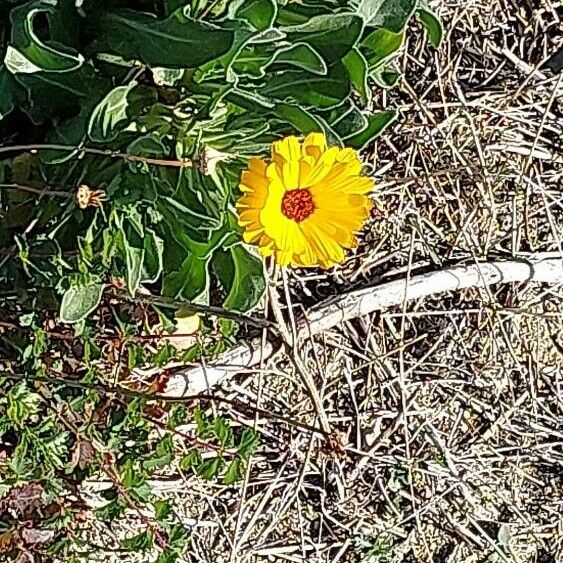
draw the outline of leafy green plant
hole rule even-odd
[[[240,169],[249,156],[263,152],[271,140],[289,132],[323,131],[334,142],[357,148],[365,146],[395,118],[394,110],[369,111],[371,80],[384,85],[391,75],[387,61],[403,44],[406,23],[417,13],[434,44],[440,41],[440,26],[434,15],[415,0],[387,1],[383,0],[284,2],[253,0],[229,2],[173,2],[141,3],[89,1],[77,3],[37,0],[5,4],[0,13],[4,27],[4,61],[0,73],[3,96],[0,115],[8,131],[16,125],[41,129],[25,135],[25,142],[36,141],[41,152],[20,154],[1,163],[3,222],[0,239],[18,260],[3,264],[3,274],[12,284],[20,274],[34,278],[32,301],[40,287],[61,303],[61,320],[73,323],[87,317],[102,299],[102,288],[112,276],[125,280],[127,292],[134,296],[142,285],[171,298],[208,302],[222,294],[224,307],[241,311],[255,307],[264,288],[262,263],[241,241],[232,205]],[[87,193],[78,207],[72,197],[80,184]],[[106,204],[87,194],[102,190]],[[21,232],[35,219],[33,233]]]
[[[418,17],[433,45],[439,45],[442,31],[436,16],[419,0],[81,0],[6,0],[0,4],[0,386],[0,553],[12,555],[21,547],[67,561],[90,549],[84,533],[94,517],[102,521],[123,519],[127,513],[142,514],[143,530],[117,542],[116,549],[148,551],[160,562],[176,560],[189,538],[166,499],[159,498],[148,482],[164,470],[235,484],[241,478],[258,439],[254,432],[234,430],[228,420],[156,399],[166,384],[156,370],[173,359],[188,361],[200,356],[213,357],[232,342],[242,317],[258,305],[266,286],[262,259],[243,243],[234,208],[240,172],[250,156],[267,152],[270,143],[284,134],[323,131],[333,144],[363,149],[397,117],[392,109],[371,110],[373,88],[392,86],[397,79],[390,60],[402,45],[408,23]],[[221,320],[206,318],[181,347],[174,338],[175,312],[182,304],[188,310],[224,312]],[[97,475],[111,484],[102,494],[106,503],[95,510],[80,495],[80,485]],[[185,435],[178,427],[195,424],[196,434]],[[21,490],[27,491],[30,502],[20,505]],[[35,533],[22,537],[21,522]]]

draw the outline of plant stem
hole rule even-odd
[[[194,166],[194,161],[190,159],[175,160],[171,159],[160,159],[127,154],[117,151],[98,149],[87,147],[79,147],[71,145],[55,144],[31,144],[29,145],[16,145],[5,147],[0,147],[0,154],[14,152],[30,152],[34,153],[43,150],[49,150],[67,152],[74,152],[108,157],[111,158],[120,158],[128,161],[139,162],[147,164],[180,168],[188,168]]]
[[[198,304],[187,301],[175,300],[170,298],[153,296],[139,295],[132,297],[124,292],[119,292],[117,296],[126,299],[139,303],[148,304],[170,309],[184,309],[190,312],[208,314],[241,322],[260,328],[268,328],[274,330],[277,328],[276,323],[268,320],[247,315],[233,311],[226,310],[220,307]]]
[[[48,190],[41,188],[36,188],[31,186],[23,185],[15,183],[9,183],[7,184],[0,184],[0,188],[18,190],[22,191],[36,194],[41,195],[47,195],[56,197],[71,198],[72,194],[66,191],[62,191]]]
[[[204,393],[174,397],[166,395],[147,393],[118,386],[113,387],[100,383],[87,383],[70,379],[21,373],[0,373],[0,377],[13,380],[46,383],[58,385],[66,385],[73,388],[92,390],[107,394],[111,394],[133,398],[140,398],[152,401],[161,401],[167,403],[181,403],[199,400],[215,401],[255,413],[290,425],[294,427],[314,433],[328,440],[330,436],[322,429],[273,412],[269,410],[259,408],[239,400],[217,396],[210,393]]]

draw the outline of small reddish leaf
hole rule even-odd
[[[95,457],[95,450],[91,442],[86,440],[80,439],[75,442],[72,451],[72,467],[74,468],[78,466],[82,471],[87,468]]]

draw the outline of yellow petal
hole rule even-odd
[[[339,151],[339,149],[335,147],[330,148],[320,155],[309,175],[306,185],[300,187],[308,187],[322,180],[330,173],[332,169]]]
[[[272,157],[277,156],[281,157],[285,162],[298,161],[301,155],[301,146],[298,138],[294,136],[288,136],[281,140],[273,143],[272,148]]]
[[[325,178],[311,186],[309,189],[315,200],[319,202],[332,200],[337,196],[341,194],[366,194],[373,190],[373,182],[370,178],[359,176],[344,176],[336,177],[332,174],[328,174]]]
[[[289,190],[295,189],[299,187],[300,171],[300,162],[297,160],[291,160],[293,161],[286,162],[283,166],[283,182],[286,189]]]
[[[326,148],[326,139],[324,133],[310,133],[304,140],[302,148],[302,152],[303,156],[307,156],[312,157],[315,161],[319,159],[321,155],[325,152]]]
[[[291,263],[293,255],[292,251],[282,251],[278,250],[275,255],[276,257],[276,262],[281,266],[287,266]]]
[[[328,267],[333,264],[342,262],[344,258],[344,250],[339,244],[322,230],[314,219],[310,218],[301,223],[301,229],[310,244],[312,249],[316,254],[320,264],[324,267]]]
[[[309,156],[305,156],[300,159],[299,178],[299,187],[307,187],[310,183],[310,175],[315,165],[316,161],[313,157]]]
[[[263,229],[261,228],[250,230],[247,227],[243,234],[243,239],[247,244],[251,244],[255,243],[259,240],[262,235],[263,231]],[[244,227],[244,225],[240,226]]]
[[[267,162],[263,159],[259,157],[251,157],[248,161],[248,168],[256,173],[265,175],[265,173],[267,166]]]
[[[268,173],[270,178],[270,182],[266,199],[260,213],[260,220],[266,231],[279,223],[285,216],[282,214],[281,207],[283,196],[286,190],[281,179],[277,176],[277,172],[275,170],[275,165],[271,164],[268,168]]]

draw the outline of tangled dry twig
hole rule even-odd
[[[298,340],[329,330],[340,323],[409,301],[456,290],[471,288],[483,288],[496,284],[524,283],[535,282],[554,284],[563,284],[563,258],[548,254],[532,256],[524,259],[500,260],[463,265],[403,278],[372,287],[368,287],[347,293],[314,307],[299,320],[297,326]],[[259,338],[245,344],[241,344],[223,355],[218,362],[201,367],[187,369],[176,373],[169,382],[165,393],[170,396],[179,396],[202,392],[241,370],[250,368],[271,356],[276,346],[270,341],[264,342]]]

